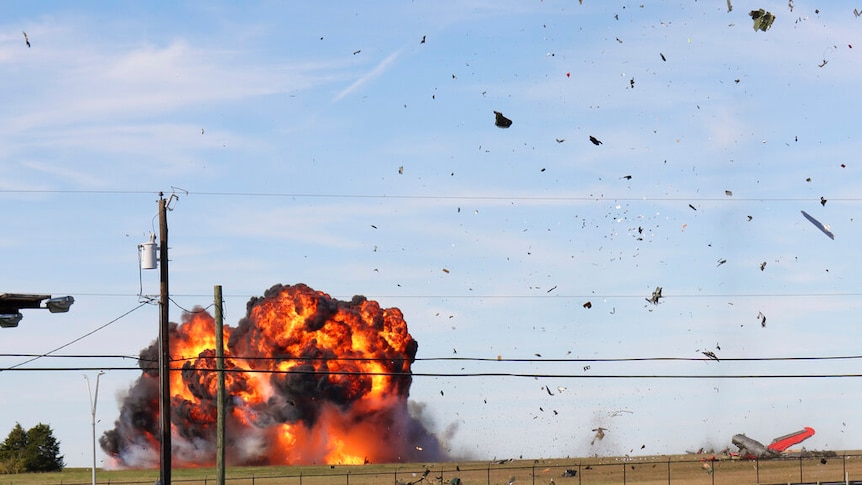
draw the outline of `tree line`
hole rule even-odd
[[[22,426],[17,422],[0,447],[0,474],[10,474],[32,472],[47,472],[60,471],[65,467],[64,458],[60,453],[59,441],[53,435],[53,431],[49,425],[40,423],[26,431]]]

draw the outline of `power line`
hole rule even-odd
[[[470,373],[429,373],[407,372],[364,372],[254,369],[231,368],[224,371],[230,373],[256,373],[285,375],[346,376],[360,377],[367,376],[400,377],[485,378],[500,377],[527,378],[536,379],[543,378],[554,379],[690,379],[694,380],[713,379],[801,379],[824,378],[860,378],[862,374],[846,373],[820,374],[567,374],[545,373],[484,372]],[[65,371],[125,371],[130,370],[141,371],[139,367],[29,367],[25,368],[3,369],[14,371],[60,372]],[[171,368],[172,371],[218,372],[213,368],[184,367],[186,368]]]
[[[296,198],[304,198],[319,199],[323,198],[342,199],[382,199],[405,200],[475,200],[504,201],[514,200],[531,201],[597,201],[683,202],[820,202],[819,197],[773,197],[751,198],[729,197],[669,197],[665,196],[617,197],[604,195],[594,196],[545,196],[511,195],[488,196],[474,195],[431,195],[397,194],[303,193],[279,192],[246,192],[184,191],[186,196],[231,197]],[[148,194],[157,195],[164,192],[160,190],[72,190],[50,189],[0,189],[0,193],[92,195],[135,195]],[[862,202],[862,198],[829,198],[834,202]]]
[[[704,357],[676,357],[660,356],[658,357],[569,358],[504,358],[482,357],[421,357],[413,359],[412,363],[421,362],[479,362],[548,364],[553,363],[614,363],[637,362],[716,362],[716,359]],[[313,362],[390,362],[404,359],[397,357],[316,357],[277,355],[273,356],[244,356],[230,355],[225,358],[234,361],[274,361],[281,362],[290,361]],[[775,362],[857,360],[862,359],[862,355],[844,355],[842,356],[794,356],[772,357],[722,357],[718,362]],[[0,357],[34,357],[80,359],[130,359],[142,362],[157,362],[157,359],[119,354],[65,354],[57,355],[17,353],[0,354]],[[171,362],[184,362],[194,361],[203,357],[172,357]]]
[[[128,315],[146,305],[146,303],[141,303],[136,307],[126,312],[112,320],[93,330],[54,349],[43,354],[39,354],[29,359],[6,368],[0,368],[0,372],[16,369],[22,366],[39,359],[45,357],[73,344],[105,328]]]

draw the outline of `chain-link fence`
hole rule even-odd
[[[592,485],[629,484],[652,485],[829,484],[862,483],[862,455],[852,454],[832,455],[811,455],[768,460],[744,460],[706,455],[668,458],[656,457],[597,458],[572,460],[499,461],[483,464],[472,463],[468,464],[443,463],[427,467],[417,464],[389,465],[275,468],[272,474],[243,472],[243,468],[232,468],[227,472],[226,485]],[[215,475],[194,478],[174,477],[172,483],[176,485],[216,485]],[[100,481],[99,485],[153,485],[152,481]],[[86,485],[90,483],[65,483],[55,485]]]

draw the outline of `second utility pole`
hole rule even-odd
[[[168,261],[168,246],[167,205],[162,193],[160,193],[159,204],[160,250],[160,314],[159,337],[159,364],[160,402],[159,406],[161,429],[160,464],[160,485],[171,485],[171,456],[172,446],[171,441],[170,368],[169,312]]]

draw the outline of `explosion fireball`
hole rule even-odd
[[[348,302],[336,300],[301,283],[293,286],[274,285],[260,298],[252,298],[247,305],[247,314],[235,328],[225,325],[226,441],[227,465],[347,464],[446,460],[438,439],[408,409],[408,395],[412,379],[411,366],[418,348],[398,308],[381,309],[378,303],[358,295]],[[217,385],[214,318],[201,308],[183,315],[181,324],[170,324],[172,461],[177,466],[212,466],[215,462],[216,445]],[[159,462],[159,413],[158,342],[154,342],[140,353],[142,373],[124,398],[115,428],[106,432],[98,442],[118,467],[156,467]]]

